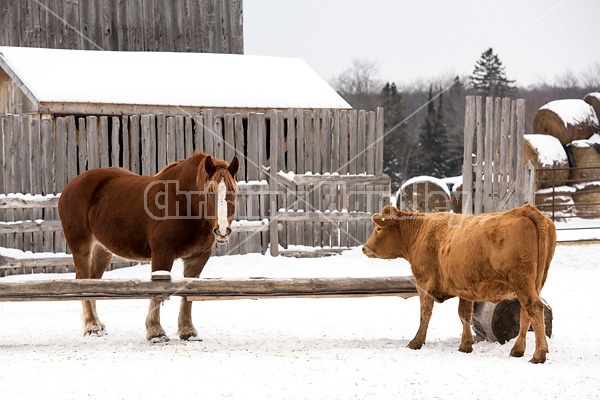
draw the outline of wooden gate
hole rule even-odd
[[[484,109],[482,96],[466,96],[465,118],[462,203],[462,214],[477,214],[499,212],[523,205],[527,202],[534,204],[534,193],[535,171],[532,164],[524,164],[525,100],[519,99],[486,97]]]

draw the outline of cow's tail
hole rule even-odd
[[[550,263],[554,254],[556,243],[556,229],[553,222],[549,218],[543,214],[533,205],[528,204],[517,209],[522,216],[526,217],[532,221],[536,228],[538,236],[538,258],[536,280],[536,289],[539,294],[546,280],[548,273]]]

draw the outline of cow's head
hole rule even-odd
[[[381,213],[377,213],[373,215],[372,220],[375,225],[374,230],[362,249],[364,254],[371,258],[377,258],[390,259],[397,258],[402,256],[399,251],[400,245],[399,226],[400,220],[409,215],[409,213],[405,213],[392,206],[386,206]]]

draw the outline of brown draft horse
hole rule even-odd
[[[197,278],[211,255],[215,242],[226,242],[231,232],[230,225],[234,214],[237,191],[235,176],[240,165],[236,157],[229,163],[196,151],[191,157],[168,165],[155,176],[141,176],[121,168],[104,168],[92,169],[79,175],[66,185],[59,199],[58,209],[66,241],[73,254],[77,279],[100,279],[110,263],[113,253],[131,260],[151,261],[152,272],[161,270],[170,271],[175,259],[182,258],[184,265],[184,276]],[[149,312],[146,321],[146,338],[154,342],[169,341],[160,323],[160,301],[151,300]],[[95,301],[83,301],[84,335],[102,335],[106,333],[105,326],[98,318]],[[197,338],[197,331],[193,325],[191,315],[192,303],[182,298],[178,322],[178,334],[182,341]]]

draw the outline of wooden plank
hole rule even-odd
[[[315,110],[313,115],[312,134],[313,138],[312,169],[314,173],[323,173],[322,166],[322,143],[321,114],[319,110]],[[309,206],[307,207],[307,211],[322,210],[322,191],[320,186],[315,186],[308,189],[312,195],[309,198]],[[323,246],[322,237],[322,227],[321,223],[312,223],[313,233],[313,240],[312,245],[315,247],[319,247]]]
[[[489,212],[494,212],[490,210],[495,210],[497,204],[501,196],[499,195],[500,153],[501,128],[502,110],[502,101],[500,97],[494,98],[494,119],[493,154],[492,175],[493,179],[492,186],[492,205]]]
[[[67,156],[66,152],[67,148],[67,130],[65,118],[61,117],[56,119],[56,145],[55,178],[55,192],[61,192],[67,181]]]
[[[279,193],[277,172],[279,167],[279,135],[278,133],[280,129],[279,111],[270,111],[269,115],[270,125],[270,155],[269,159],[270,163],[269,174],[269,188],[270,192],[269,201],[270,219],[269,243],[271,256],[277,256],[279,251],[279,233],[277,227],[278,203],[278,197],[277,193]]]
[[[141,142],[140,129],[140,116],[136,115],[132,115],[130,118],[130,131],[131,161],[131,165],[130,165],[132,172],[139,174],[142,173],[141,166],[141,151],[140,147]]]
[[[243,123],[243,118],[240,113],[236,113],[233,117],[233,122],[235,154],[239,158],[240,166],[237,176],[237,180],[243,182],[247,181],[246,171],[245,142],[245,135]],[[248,220],[248,198],[250,197],[245,194],[241,194],[238,185],[238,202],[236,208],[236,219]],[[237,250],[239,254],[245,254],[249,252],[249,247],[248,242],[249,234],[245,232],[238,232],[238,248]]]
[[[297,173],[302,173],[306,172],[305,161],[306,161],[305,154],[305,124],[304,109],[295,109],[294,114],[296,121],[296,170]],[[295,198],[296,206],[293,208],[297,210],[302,210],[306,209],[306,188],[302,185],[297,185],[296,188],[296,200]],[[305,243],[306,239],[305,234],[305,225],[302,221],[295,224],[296,228],[296,243]]]
[[[303,112],[303,116],[299,116],[302,120],[302,134],[304,138],[304,151],[301,156],[303,160],[304,165],[303,172],[313,172],[313,162],[312,157],[314,145],[314,137],[313,132],[314,128],[313,121],[314,123],[313,111],[305,110]],[[303,186],[305,187],[300,186],[302,189],[302,205],[301,209],[307,211],[311,210],[312,195],[311,191],[311,187]],[[314,243],[314,238],[313,223],[303,223],[304,231],[304,243],[309,245]]]
[[[523,205],[525,200],[524,190],[523,189],[525,185],[524,166],[524,144],[525,122],[525,100],[518,99],[516,103],[516,129],[517,151],[516,157],[517,159],[516,182],[516,192],[515,192],[517,207]]]
[[[463,164],[462,173],[463,177],[462,200],[462,214],[469,215],[473,213],[472,205],[473,205],[472,187],[473,183],[472,179],[473,173],[472,159],[473,139],[475,132],[475,115],[476,109],[474,96],[467,96],[465,103],[464,141],[463,160]]]
[[[73,116],[66,117],[67,131],[67,149],[66,153],[67,161],[67,170],[66,181],[69,182],[78,175],[77,161],[78,163],[77,143],[76,126],[75,117]],[[36,191],[32,191],[32,193],[41,193]]]
[[[0,222],[0,234],[20,234],[36,232],[51,232],[58,231],[62,230],[62,228],[60,220],[41,220],[36,221],[28,220],[24,220],[19,222]]]
[[[5,153],[5,149],[8,145],[7,141],[6,143],[8,133],[5,130],[6,117],[4,115],[0,115],[0,189],[1,193],[9,193],[5,184],[7,181],[5,180],[6,166],[6,162],[7,150]],[[4,235],[0,235],[0,247],[6,247],[6,238]],[[0,220],[5,221],[6,219],[6,211],[0,209]],[[2,28],[0,28],[0,39],[3,39],[2,32]],[[0,15],[0,22],[2,22],[2,15]],[[2,8],[0,9],[0,13],[2,12]],[[4,6],[0,6],[0,7],[6,7]]]
[[[128,23],[128,6],[129,0],[117,0],[115,5],[113,2],[113,11],[117,11],[113,13],[113,19],[114,23],[113,26],[117,27],[113,34],[116,38],[116,43],[117,47],[112,50],[126,51],[130,49],[128,44],[129,40]]]
[[[86,120],[84,117],[80,117],[78,120],[77,138],[78,146],[78,173],[82,173],[88,169],[88,139],[87,135]]]
[[[41,140],[42,144],[41,148],[42,164],[44,173],[43,180],[43,194],[54,194],[54,180],[53,171],[55,170],[54,159],[55,150],[54,139],[54,125],[52,119],[48,116],[42,116],[41,125]],[[54,234],[51,232],[43,232],[43,251],[48,252],[54,251]],[[50,208],[44,208],[44,218],[53,219],[54,217],[53,210]]]
[[[514,185],[516,180],[517,160],[516,154],[517,154],[516,122],[516,101],[512,99],[511,104],[510,120],[509,135],[509,159],[510,161],[509,178],[510,185]],[[510,197],[507,205],[508,209],[516,208],[516,196],[514,195]]]
[[[10,162],[11,170],[12,193],[23,193],[23,177],[22,162],[23,156],[22,152],[23,146],[22,140],[23,134],[22,117],[19,115],[12,115],[12,123],[11,164]],[[16,234],[14,237],[14,245],[16,248],[24,250],[23,243],[23,234]],[[12,220],[13,221],[23,220],[23,210],[14,210]]]
[[[131,152],[130,154],[131,148],[130,143],[129,124],[129,120],[128,116],[124,115],[121,117],[122,125],[121,133],[122,145],[122,167],[127,169],[131,169]]]
[[[27,115],[20,116],[21,128],[21,138],[19,159],[21,171],[21,193],[32,193],[31,182],[31,176],[32,172],[31,167],[31,147],[29,129],[29,119]],[[23,243],[21,248],[25,251],[33,251],[33,235],[30,233],[23,233],[22,237]],[[21,210],[20,220],[29,220],[33,219],[32,210]]]
[[[128,49],[131,51],[142,51],[146,49],[144,43],[144,6],[145,0],[128,0],[127,18],[128,32]]]
[[[110,155],[111,153],[110,165],[114,167],[118,167],[122,166],[121,161],[121,156],[120,123],[120,118],[115,116],[111,117],[111,126]]]
[[[478,215],[484,212],[484,190],[483,184],[484,180],[484,145],[483,118],[482,99],[481,95],[476,97],[475,112],[475,127],[476,149],[476,171],[473,179],[475,185],[474,214]],[[485,209],[489,211],[489,206]],[[485,176],[490,176],[488,173]]]
[[[176,136],[175,127],[175,122],[174,117],[168,117],[166,121],[166,162],[169,163],[176,161],[176,143],[175,134]]]
[[[91,116],[86,118],[88,153],[88,169],[96,168],[100,167],[100,138],[98,135],[98,117],[95,116]]]
[[[485,161],[484,176],[486,177],[484,183],[484,205],[483,212],[491,212],[494,206],[493,195],[493,161],[494,143],[493,139],[494,133],[494,102],[492,97],[487,97],[486,101],[485,120],[486,118],[485,135]]]
[[[267,125],[266,116],[263,112],[258,114],[257,148],[258,150],[258,162],[257,166],[258,170],[258,177],[260,181],[267,180],[267,173],[263,172],[262,167],[268,165],[267,154]],[[269,208],[270,204],[270,195],[262,193],[258,195],[259,201],[259,220],[269,219],[270,214]],[[269,243],[269,232],[263,232],[261,235],[261,253],[266,254]]]
[[[0,283],[0,301],[18,301],[43,299],[66,300],[79,300],[83,298],[138,298],[142,297],[153,298],[167,298],[171,296],[193,297],[197,299],[209,299],[275,297],[295,297],[372,296],[417,294],[413,277],[403,277],[367,278],[304,278],[282,279],[253,278],[241,279],[190,279],[170,281],[114,280],[84,279],[12,282]]]
[[[12,168],[12,160],[14,152],[13,143],[13,128],[12,115],[4,115],[2,119],[3,148],[3,171],[5,186],[5,193],[9,193],[13,192],[13,188],[14,178]],[[7,235],[3,237],[3,244],[7,247],[14,247],[14,235]],[[8,209],[3,216],[6,221],[14,221],[14,211]]]
[[[99,119],[99,150],[100,167],[105,168],[110,167],[109,139],[109,135],[108,116],[101,116]]]
[[[502,104],[500,133],[500,153],[498,177],[499,189],[500,198],[504,197],[507,191],[508,185],[508,180],[507,182],[510,161],[508,157],[509,143],[510,116],[511,106],[511,99],[507,97],[502,99]],[[495,210],[499,210],[497,206]]]
[[[152,145],[151,134],[151,125],[153,122],[150,115],[142,115],[141,118],[141,133],[140,131],[141,139],[141,175],[149,175],[154,174],[152,171],[152,164],[155,162],[152,158],[152,153],[151,149]]]
[[[327,173],[331,172],[331,149],[332,145],[331,130],[331,112],[329,109],[325,109],[321,114],[321,152],[322,172]],[[318,210],[329,210],[333,199],[332,190],[333,192],[333,186],[328,184],[319,183],[320,193],[320,204]],[[332,234],[335,230],[331,222],[324,222],[321,226],[321,246],[332,246]]]
[[[248,120],[247,147],[247,157],[246,162],[247,166],[246,173],[246,181],[255,181],[259,179],[260,155],[259,146],[267,144],[258,143],[262,137],[259,128],[261,119],[257,113],[250,113]],[[261,220],[261,199],[259,195],[248,195],[246,209],[248,220]],[[262,250],[262,233],[248,235],[246,239],[246,247],[248,252],[255,253],[260,253]]]
[[[193,138],[194,134],[193,127],[193,118],[190,116],[185,116],[185,139],[184,158],[187,158],[193,155],[194,149],[194,143]]]
[[[302,212],[284,211],[278,211],[276,218],[278,222],[306,221],[307,222],[339,222],[346,221],[344,222],[353,221],[370,222],[373,214],[372,212],[339,212],[335,211],[306,211]]]
[[[43,170],[41,154],[41,123],[39,115],[29,115],[29,130],[31,150],[30,151],[30,161],[31,169],[34,173],[31,174],[31,193],[43,193]],[[33,252],[39,252],[43,251],[43,244],[44,238],[43,233],[33,233]],[[34,208],[31,215],[34,220],[39,220],[43,218],[43,208]]]
[[[163,113],[156,115],[156,145],[157,167],[157,171],[159,171],[167,165],[168,163],[176,161],[175,154],[175,144],[173,136],[174,134],[174,128],[169,133],[169,122]],[[169,117],[171,128],[173,128],[173,118]]]
[[[349,113],[349,149],[348,172],[351,174],[357,174],[358,168],[358,151],[359,153],[358,144],[358,110],[351,110]],[[358,237],[358,225],[354,222],[350,222],[348,225],[348,246],[353,247],[361,244],[362,243]],[[348,211],[359,211],[356,194],[348,193]],[[351,188],[355,189],[356,187]]]
[[[204,152],[210,155],[214,155],[214,145],[215,139],[213,114],[212,110],[208,109],[203,111],[203,130]]]
[[[358,140],[357,167],[358,173],[366,173],[366,148],[367,144],[366,140],[367,132],[367,112],[364,110],[359,110],[358,115],[358,134],[357,138]],[[365,211],[367,198],[366,194],[367,186],[357,185],[355,190],[359,193],[357,197],[358,207],[358,211]],[[356,237],[360,245],[366,241],[366,224],[359,222],[357,225]]]
[[[175,116],[175,133],[176,155],[176,161],[186,159],[185,144],[185,120],[183,116]]]
[[[285,112],[286,118],[286,125],[287,137],[286,141],[287,145],[287,164],[286,166],[288,171],[297,172],[296,149],[297,140],[296,129],[296,124],[295,109],[290,109]],[[297,238],[297,223],[291,223],[287,225],[286,237],[286,244],[303,244],[303,235]],[[297,186],[292,189],[287,189],[286,208],[296,210],[298,209]]]
[[[53,196],[49,195],[45,196],[37,195],[30,199],[24,198],[17,195],[10,195],[10,194],[0,198],[0,209],[19,209],[52,208],[56,208],[58,205],[58,197]]]
[[[224,123],[223,127],[224,129],[224,159],[228,162],[230,162],[235,154],[235,144],[234,121],[234,114],[226,114],[223,119]]]
[[[64,39],[66,44],[65,47],[69,49],[81,49],[80,40],[81,40],[80,33],[80,24],[79,5],[79,1],[75,0],[66,0],[64,7],[64,17],[65,23],[62,25],[64,26],[66,35]]]
[[[340,132],[338,145],[339,147],[339,159],[340,165],[338,169],[340,176],[348,173],[348,146],[349,124],[349,116],[347,110],[340,110]],[[349,186],[347,183],[339,184],[340,191],[339,192],[339,203],[340,211],[348,211],[348,190]],[[347,222],[340,222],[339,225],[340,232],[339,233],[339,246],[344,247],[349,246],[349,227]]]
[[[223,127],[223,121],[221,117],[214,117],[213,128],[212,132],[214,137],[213,147],[214,146],[213,150],[212,155],[219,159],[224,159],[224,150]]]
[[[194,151],[204,151],[204,118],[202,112],[194,117]]]

